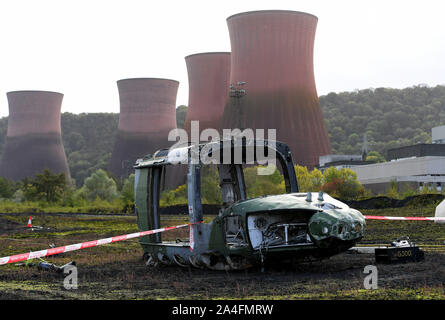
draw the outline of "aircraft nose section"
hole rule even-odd
[[[363,215],[357,210],[350,209],[346,211],[333,210],[318,212],[313,215],[309,221],[308,228],[309,234],[314,243],[323,248],[325,242],[330,239],[334,239],[342,241],[357,241],[363,237],[365,229],[365,220]]]

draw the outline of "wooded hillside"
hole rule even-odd
[[[331,93],[319,98],[334,153],[341,154],[360,154],[364,134],[366,133],[370,151],[376,151],[385,156],[387,149],[402,146],[414,144],[419,142],[426,143],[431,143],[431,128],[437,126],[445,124],[445,86],[428,87],[424,86],[416,86],[403,89],[382,88],[361,90],[353,92]],[[119,115],[112,113],[97,113],[81,114],[63,113],[61,117],[62,137],[72,177],[76,180],[78,186],[82,185],[85,178],[89,176],[98,169],[106,169],[113,148],[114,138],[117,128]],[[7,117],[0,118],[0,153],[2,149],[7,131]],[[177,111],[177,119],[178,127],[182,128],[185,120],[187,110],[187,106],[178,106]]]

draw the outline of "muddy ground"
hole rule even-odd
[[[409,235],[425,250],[425,262],[390,265],[375,264],[374,254],[343,253],[323,261],[290,266],[269,267],[263,272],[258,269],[234,272],[223,272],[174,267],[148,268],[142,262],[142,251],[136,239],[72,252],[61,256],[47,257],[47,261],[60,266],[74,259],[78,268],[78,289],[66,290],[63,285],[65,275],[37,269],[37,260],[30,261],[34,266],[0,265],[0,299],[197,299],[411,299],[445,299],[445,267],[445,226],[427,222],[414,222],[418,227],[401,223],[387,224],[375,221],[368,223],[368,236],[363,239],[361,246],[373,243],[388,243],[394,234]],[[49,244],[64,245],[137,231],[134,216],[92,216],[34,215],[32,224],[43,226],[47,229],[30,231],[26,227],[28,215],[0,214],[0,256],[4,256],[49,248]],[[368,290],[364,289],[364,268],[368,265],[376,265],[378,272],[378,290]],[[170,216],[163,219],[162,224],[168,226],[180,224],[187,220],[185,216]],[[171,230],[163,236],[166,240],[187,237],[188,230]]]

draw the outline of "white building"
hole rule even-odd
[[[439,126],[437,127],[433,127],[432,130],[432,143],[435,144],[445,144],[445,126]]]
[[[441,126],[432,128],[432,140],[433,144],[420,144],[392,149],[388,151],[388,162],[367,165],[350,168],[357,173],[358,180],[368,189],[376,193],[382,193],[386,192],[391,181],[396,181],[399,193],[405,189],[419,189],[425,186],[431,188],[435,188],[440,192],[445,185],[445,126]]]

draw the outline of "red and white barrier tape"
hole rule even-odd
[[[107,244],[139,237],[185,227],[190,226],[190,245],[192,251],[194,244],[192,230],[192,225],[197,223],[190,223],[181,225],[151,230],[118,236],[75,244],[48,249],[9,256],[0,258],[0,265],[12,263],[58,254],[87,248]],[[398,217],[365,215],[365,219],[370,220],[399,220],[422,221],[445,221],[445,217]]]
[[[400,220],[419,221],[445,221],[445,217],[401,217],[381,216],[375,216],[365,215],[365,219],[370,220]]]
[[[19,262],[21,261],[43,257],[58,254],[87,248],[116,242],[144,236],[148,235],[162,232],[174,229],[177,229],[193,225],[190,223],[176,226],[157,229],[123,235],[102,239],[86,242],[80,243],[43,250],[39,251],[31,252],[4,257],[0,257],[0,265]]]

